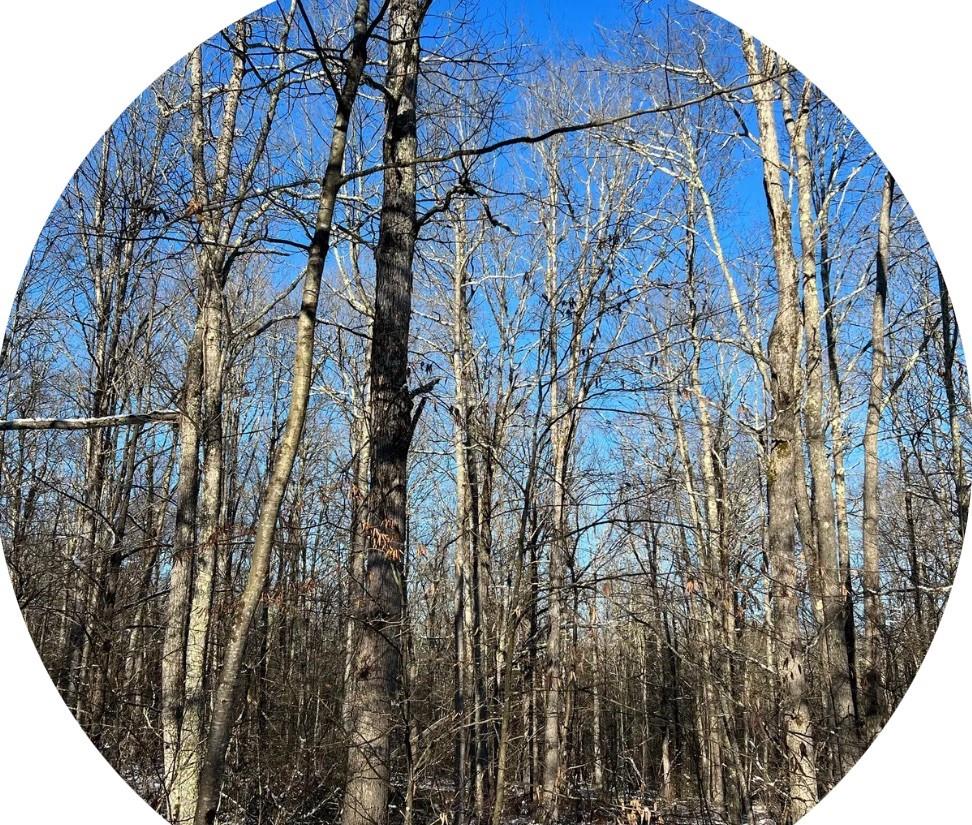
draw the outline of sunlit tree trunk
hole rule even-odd
[[[828,699],[837,736],[835,744],[835,774],[841,776],[859,756],[851,677],[843,623],[843,586],[839,561],[834,496],[826,440],[826,425],[824,420],[823,335],[817,279],[816,249],[821,220],[827,220],[826,214],[815,215],[812,203],[813,181],[813,164],[807,146],[811,87],[806,83],[799,100],[792,136],[796,159],[796,174],[798,186],[798,213],[804,293],[803,304],[806,347],[806,390],[804,398],[804,411],[813,490],[814,514],[816,518],[816,571],[812,571],[820,583],[822,602],[822,652]],[[802,484],[803,473],[798,473],[797,484]]]
[[[544,722],[542,788],[542,807],[544,820],[549,823],[558,820],[562,779],[561,766],[563,744],[561,735],[564,707],[563,684],[563,631],[566,512],[566,491],[570,420],[569,401],[562,400],[558,317],[561,311],[559,298],[557,240],[558,227],[557,198],[554,172],[549,169],[549,189],[544,218],[545,223],[546,263],[545,288],[549,314],[546,346],[550,372],[549,387],[549,416],[551,424],[552,470],[551,536],[547,574],[548,605],[547,609],[546,668],[544,676]]]
[[[798,390],[797,378],[800,324],[797,267],[792,245],[791,219],[780,175],[781,164],[774,107],[773,72],[781,62],[764,47],[761,66],[753,39],[744,32],[742,39],[758,121],[764,185],[778,287],[777,308],[767,348],[771,374],[772,421],[771,441],[767,457],[768,557],[774,583],[774,624],[779,642],[778,671],[782,686],[783,740],[789,796],[789,819],[795,823],[817,802],[817,779],[814,742],[808,697],[804,646],[799,622],[794,512],[796,469],[800,441],[797,434]]]
[[[314,234],[308,248],[300,310],[297,319],[291,398],[282,435],[273,455],[265,488],[260,502],[246,584],[237,606],[226,643],[223,662],[214,690],[213,709],[199,781],[195,825],[211,825],[215,821],[226,754],[234,720],[240,670],[250,626],[265,586],[279,513],[303,433],[314,365],[314,343],[322,275],[330,243],[332,222],[338,195],[343,181],[343,166],[351,115],[365,67],[369,34],[369,0],[359,0],[355,9],[352,38],[343,83],[335,92],[336,106],[327,165],[321,186]]]
[[[871,339],[871,364],[868,401],[863,443],[864,456],[863,511],[861,546],[863,561],[864,612],[865,616],[862,686],[866,734],[869,740],[876,736],[886,720],[887,706],[885,691],[884,614],[881,578],[881,554],[879,534],[880,500],[879,492],[880,462],[878,451],[881,421],[885,399],[884,392],[887,287],[890,262],[891,213],[894,183],[893,178],[887,173],[883,186],[878,231],[875,290],[872,308]]]

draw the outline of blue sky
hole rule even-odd
[[[597,24],[611,27],[627,17],[623,3],[616,1],[586,3],[569,0],[562,2],[555,0],[503,0],[504,11],[510,20],[521,19],[527,28],[548,41],[559,41],[574,42],[582,46],[589,46],[597,41]]]

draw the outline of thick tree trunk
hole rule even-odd
[[[203,324],[199,318],[187,352],[183,393],[183,416],[179,426],[178,480],[175,493],[176,501],[175,529],[169,576],[169,590],[166,607],[161,669],[163,768],[168,798],[168,819],[175,823],[190,821],[194,811],[183,807],[181,793],[184,786],[176,781],[180,756],[180,740],[184,706],[186,639],[192,575],[192,550],[195,543],[196,515],[198,502],[200,421],[202,370],[202,346]]]
[[[779,641],[778,670],[782,685],[782,720],[789,798],[789,819],[795,823],[817,802],[817,780],[814,741],[808,701],[804,647],[799,619],[798,579],[795,552],[795,470],[800,442],[797,433],[798,395],[797,377],[800,327],[797,268],[792,246],[791,219],[779,171],[781,167],[774,109],[773,81],[768,79],[773,61],[764,48],[762,68],[752,38],[743,33],[743,49],[751,79],[759,129],[759,140],[763,161],[763,178],[778,285],[777,311],[766,348],[771,371],[772,427],[767,463],[768,535],[767,553],[774,586],[774,625]]]
[[[363,589],[355,610],[358,638],[352,664],[352,693],[346,786],[342,814],[343,825],[381,825],[387,821],[391,766],[391,737],[397,715],[395,698],[399,695],[405,595],[404,556],[406,550],[407,462],[413,432],[412,397],[408,385],[408,352],[412,289],[412,267],[418,225],[416,215],[416,167],[417,142],[416,99],[420,49],[419,36],[426,5],[416,0],[394,0],[389,5],[389,49],[386,82],[386,122],[383,146],[384,185],[376,263],[375,309],[369,370],[372,422],[371,482],[367,502],[367,545]]]
[[[184,818],[189,821],[196,808],[196,795],[203,754],[205,712],[207,703],[204,684],[215,568],[221,532],[221,489],[223,481],[223,419],[222,412],[223,376],[225,358],[222,325],[222,311],[216,286],[212,283],[207,290],[206,303],[201,309],[203,329],[202,362],[203,388],[201,432],[203,452],[196,535],[193,557],[193,574],[185,640],[185,664],[182,719],[179,740],[179,753],[173,785]],[[214,277],[209,273],[203,273],[207,281]]]
[[[198,376],[187,376],[187,384],[198,382],[198,404],[192,426],[198,430],[192,456],[185,456],[185,462],[198,463],[198,446],[203,448],[202,468],[185,466],[189,476],[183,495],[194,497],[190,513],[198,518],[192,543],[180,547],[180,556],[191,547],[191,579],[172,593],[177,600],[186,599],[186,604],[173,604],[173,644],[177,630],[183,645],[181,675],[184,682],[179,690],[178,744],[170,784],[170,807],[177,821],[191,821],[195,813],[197,788],[203,757],[205,704],[204,680],[223,497],[224,434],[222,412],[227,355],[223,295],[228,263],[226,248],[230,226],[224,205],[230,171],[230,161],[236,138],[236,121],[245,69],[247,25],[243,22],[236,24],[232,67],[226,90],[211,176],[205,154],[209,131],[204,102],[204,61],[202,45],[193,50],[189,60],[190,90],[190,157],[194,200],[202,210],[199,219],[203,243],[198,251],[199,305],[196,326],[199,366],[187,362],[187,371],[198,371]]]

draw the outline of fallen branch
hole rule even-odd
[[[78,430],[142,424],[165,423],[177,423],[182,415],[178,410],[155,410],[149,412],[86,418],[29,418],[0,421],[0,431],[23,430]]]

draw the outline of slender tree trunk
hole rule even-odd
[[[472,385],[472,355],[468,284],[468,252],[465,211],[460,203],[453,225],[455,250],[452,273],[453,370],[455,389],[454,410],[454,448],[456,467],[457,532],[456,555],[457,586],[456,643],[458,674],[456,706],[460,728],[457,745],[455,817],[465,815],[468,779],[471,767],[473,805],[477,819],[483,819],[486,788],[486,764],[485,695],[481,565],[481,541],[480,486],[476,450],[472,433],[475,403]]]
[[[115,432],[110,429],[89,431],[86,447],[85,464],[85,484],[78,520],[78,532],[74,553],[82,573],[82,585],[78,600],[80,617],[68,638],[66,701],[84,727],[88,725],[90,716],[88,675],[92,646],[100,637],[102,629],[98,624],[97,605],[102,598],[108,561],[105,555],[103,526],[96,516],[106,507],[108,472]],[[114,384],[117,370],[117,350],[129,279],[131,243],[111,244],[108,239],[109,181],[112,175],[112,142],[106,137],[102,142],[91,228],[94,238],[84,243],[91,272],[94,313],[89,409],[90,417],[97,418],[110,416],[115,405],[117,389]],[[94,679],[98,680],[96,656]]]
[[[227,748],[232,731],[240,669],[250,626],[265,585],[280,508],[298,450],[304,425],[314,365],[314,344],[321,280],[330,242],[331,225],[343,175],[343,165],[351,114],[365,66],[369,34],[369,0],[359,0],[355,8],[354,31],[343,84],[336,96],[336,110],[326,171],[321,186],[315,232],[309,246],[300,310],[297,321],[291,400],[283,432],[275,452],[258,514],[248,576],[226,642],[223,662],[215,688],[212,715],[199,782],[195,825],[211,825],[215,821]]]
[[[560,797],[563,778],[560,769],[564,744],[561,737],[564,709],[563,625],[564,579],[567,520],[567,465],[570,446],[568,421],[572,413],[567,399],[562,399],[557,317],[560,312],[557,272],[557,217],[555,180],[551,172],[546,231],[547,255],[546,296],[550,315],[547,345],[550,368],[550,406],[551,442],[553,453],[553,475],[551,517],[553,534],[549,543],[550,555],[547,564],[547,619],[546,672],[544,676],[543,779],[541,799],[544,821],[548,823],[556,822],[560,813]]]
[[[359,600],[364,579],[364,562],[366,555],[366,539],[364,527],[366,520],[366,500],[370,477],[370,409],[366,388],[362,395],[361,410],[356,410],[352,426],[352,448],[353,452],[351,488],[352,502],[350,533],[350,550],[348,564],[348,581],[345,598],[348,617],[345,621],[344,636],[344,665],[342,705],[342,720],[345,730],[348,730],[350,713],[353,705],[350,692],[353,686],[351,669],[357,637],[355,624],[351,617],[352,608]]]
[[[831,291],[829,248],[829,234],[825,219],[820,234],[820,274],[823,302],[830,393],[832,446],[837,548],[837,601],[839,606],[834,607],[834,619],[842,628],[852,703],[855,734],[851,741],[860,740],[860,720],[856,658],[856,633],[854,610],[845,463],[846,439],[842,406],[842,385],[838,362],[836,322],[834,316],[836,309]],[[842,666],[835,659],[834,668]]]
[[[108,556],[108,567],[99,591],[96,623],[99,629],[98,633],[99,641],[96,667],[90,703],[90,734],[92,741],[104,751],[114,754],[118,741],[117,737],[110,743],[105,740],[106,717],[113,711],[117,716],[117,708],[110,709],[109,684],[114,668],[114,646],[116,626],[116,607],[123,556],[122,543],[126,534],[136,460],[136,454],[141,428],[137,425],[132,431],[125,449],[121,478],[119,482],[117,500],[113,509],[111,550]]]
[[[601,672],[599,629],[599,618],[597,600],[597,580],[595,575],[588,606],[590,626],[591,664],[592,681],[591,688],[591,708],[592,728],[591,732],[592,764],[591,784],[594,791],[600,793],[604,784],[601,739]]]
[[[901,429],[896,422],[895,426],[897,447],[902,476],[909,563],[910,583],[912,591],[912,604],[915,612],[914,619],[918,649],[926,649],[931,640],[927,629],[923,591],[924,573],[923,555],[919,543],[916,529],[914,499],[910,467],[911,459],[905,449]]]
[[[843,624],[843,598],[837,539],[835,503],[827,447],[823,407],[824,397],[822,328],[817,280],[816,247],[820,220],[826,220],[826,215],[814,215],[812,204],[813,166],[807,146],[807,129],[809,124],[810,88],[808,83],[801,97],[793,134],[797,168],[799,224],[802,250],[804,329],[806,340],[806,389],[804,408],[816,520],[816,575],[822,588],[822,648],[828,700],[836,733],[835,752],[835,776],[842,776],[859,755],[850,668]]]
[[[697,405],[700,437],[699,456],[703,483],[704,519],[696,528],[706,537],[700,548],[702,570],[708,615],[706,631],[711,640],[708,644],[713,650],[706,654],[711,664],[704,669],[706,695],[715,699],[714,705],[707,702],[709,710],[716,718],[710,733],[713,740],[708,748],[719,761],[712,765],[710,800],[713,809],[722,812],[726,804],[726,782],[722,765],[723,753],[729,753],[734,767],[741,764],[735,734],[735,721],[728,695],[732,688],[732,670],[730,653],[735,641],[735,621],[726,542],[716,465],[717,452],[709,408],[709,400],[703,390],[700,375],[702,351],[698,325],[695,289],[694,233],[689,233],[687,260],[692,341],[694,352],[690,368],[691,388]],[[735,787],[741,807],[748,808],[748,794],[741,771],[737,770]],[[694,213],[694,198],[690,192],[688,212]]]
[[[888,173],[884,182],[879,220],[876,262],[876,285],[872,308],[871,343],[872,354],[867,413],[863,442],[864,458],[862,546],[865,620],[864,644],[865,650],[862,683],[866,734],[870,742],[877,735],[886,720],[887,702],[885,694],[884,617],[881,578],[881,552],[879,544],[879,521],[880,511],[879,488],[880,463],[878,445],[884,401],[884,388],[887,282],[890,260],[891,211],[894,181]]]
[[[472,691],[473,680],[471,648],[472,636],[472,612],[470,578],[470,558],[471,528],[466,446],[462,419],[468,410],[465,404],[462,378],[456,375],[456,399],[454,444],[456,463],[457,538],[456,547],[456,602],[454,624],[456,675],[454,707],[459,727],[456,743],[454,818],[456,825],[463,821],[467,813],[469,784],[470,744],[472,729],[468,712]]]
[[[940,268],[936,263],[940,301],[940,308],[943,348],[943,360],[942,371],[948,408],[953,480],[955,495],[959,535],[964,535],[968,519],[970,492],[970,484],[966,478],[958,402],[953,373],[958,339],[958,329],[947,288]]]
[[[509,607],[505,617],[504,637],[501,641],[505,666],[502,673],[499,701],[500,717],[497,747],[495,789],[491,825],[500,825],[504,813],[508,754],[513,714],[514,650],[520,622],[526,609],[530,609],[535,595],[532,586],[528,597],[531,601],[525,605],[519,601],[527,565],[531,566],[530,579],[535,575],[532,569],[532,548],[535,538],[534,532],[530,529],[532,493],[536,472],[538,446],[535,440],[531,456],[527,478],[523,491],[523,506],[520,513],[515,572],[508,581],[512,581]],[[532,679],[525,672],[521,685],[524,713],[524,776],[527,781],[523,783],[528,795],[530,791],[530,700],[533,690]]]
[[[699,682],[696,710],[696,727],[699,749],[698,767],[706,806],[720,813],[725,803],[723,773],[723,738],[720,716],[722,708],[715,676],[715,617],[712,600],[705,588],[713,588],[708,569],[701,570],[704,609],[700,617],[695,592],[700,583],[690,561],[687,537],[682,531],[682,565],[685,577],[688,619],[696,637],[692,640],[691,649],[698,650]],[[699,565],[706,569],[708,562],[704,557],[706,542],[705,515],[699,505],[685,428],[675,391],[673,377],[669,373],[668,407],[675,433],[676,447],[682,466],[683,483],[691,512],[692,535],[700,556]]]
[[[529,607],[529,623],[526,643],[527,647],[527,661],[524,676],[524,734],[525,738],[524,753],[524,793],[534,803],[539,800],[538,766],[539,768],[538,701],[539,690],[537,684],[537,676],[539,657],[538,647],[539,627],[539,594],[540,586],[538,548],[534,535],[529,543],[530,584]]]

